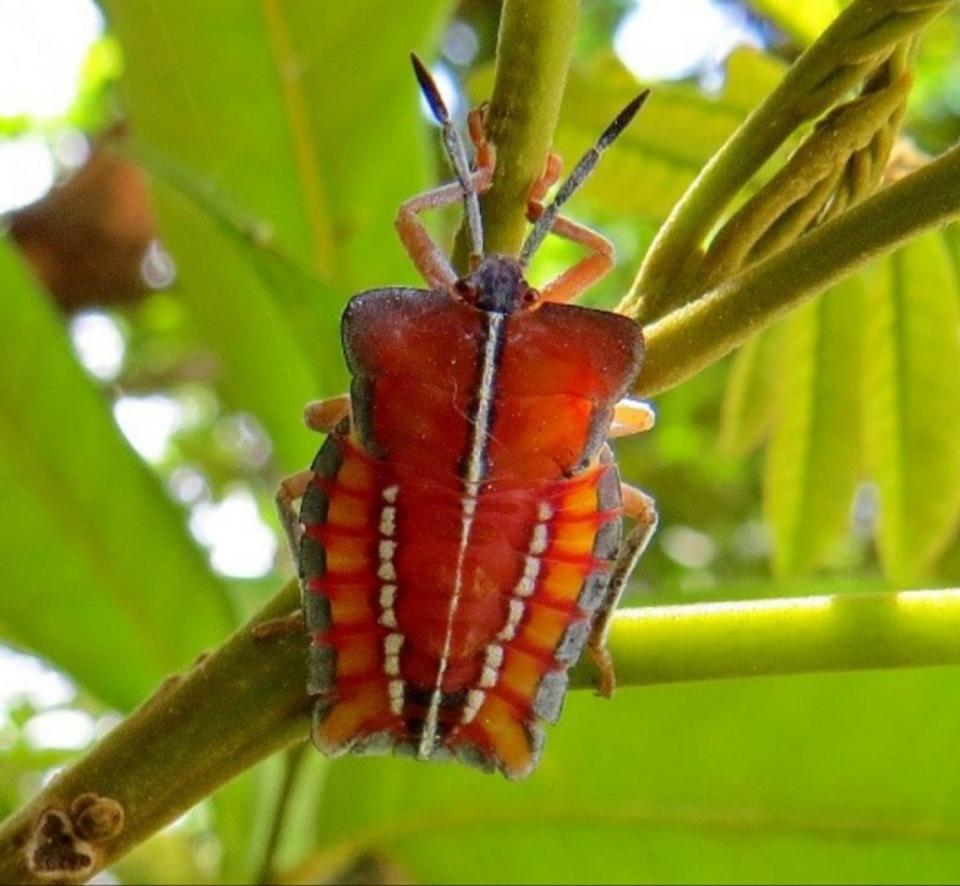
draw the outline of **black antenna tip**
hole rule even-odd
[[[650,90],[646,89],[630,102],[616,117],[602,134],[597,143],[598,149],[603,150],[609,146],[622,132],[629,124],[646,101],[650,94]]]
[[[410,56],[417,80],[431,110],[438,122],[443,125],[449,121],[449,114],[438,88],[430,73],[416,54],[411,52]]]

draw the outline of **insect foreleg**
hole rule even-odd
[[[418,271],[431,288],[448,291],[457,280],[457,276],[445,254],[433,240],[419,219],[418,214],[428,209],[437,208],[455,203],[462,199],[463,190],[458,182],[452,182],[416,196],[401,204],[395,223],[400,239]],[[482,193],[488,189],[492,181],[492,168],[482,167],[472,173],[473,186],[478,193]]]
[[[586,247],[591,253],[541,289],[541,296],[545,301],[558,302],[570,302],[609,273],[615,265],[615,251],[612,243],[597,232],[558,214],[552,219],[550,230],[553,234]],[[531,188],[527,209],[527,219],[535,223],[544,213],[543,200],[548,190],[558,180],[562,167],[558,154],[550,153],[544,172]]]
[[[611,697],[616,684],[614,663],[607,647],[608,636],[613,616],[636,564],[646,548],[657,526],[658,518],[654,500],[645,493],[629,485],[620,484],[624,515],[634,520],[635,524],[621,544],[611,577],[606,597],[598,612],[588,643],[589,654],[600,672],[601,682],[597,693],[604,697]]]

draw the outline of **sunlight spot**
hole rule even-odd
[[[472,27],[465,22],[457,20],[451,23],[444,34],[442,45],[443,54],[454,64],[462,66],[469,65],[473,60],[479,48],[479,43],[476,33]]]
[[[93,740],[95,733],[95,723],[89,715],[81,711],[73,710],[56,710],[39,714],[31,718],[24,727],[24,735],[28,743],[35,749],[65,749],[78,750],[84,748]]]
[[[58,164],[67,169],[76,169],[83,165],[89,158],[91,150],[90,140],[81,132],[74,129],[65,129],[53,135],[52,150]]]
[[[194,506],[189,523],[191,531],[196,539],[209,549],[211,564],[216,571],[227,576],[239,578],[256,578],[267,574],[272,568],[277,548],[276,536],[261,518],[254,496],[247,489],[236,489],[216,503],[202,502]]]
[[[210,494],[209,486],[204,475],[193,467],[183,465],[174,469],[168,479],[168,486],[175,499],[185,505],[194,504],[201,500],[209,498]]]
[[[109,713],[99,717],[96,721],[94,727],[94,736],[95,740],[99,740],[109,733],[123,722],[123,718],[119,714],[113,713]]]
[[[18,652],[0,645],[0,713],[14,704],[26,702],[36,709],[42,709],[65,704],[72,700],[77,692],[75,686],[64,676],[33,656]]]
[[[676,562],[683,566],[693,569],[701,569],[709,565],[716,556],[717,550],[714,542],[707,534],[685,526],[675,525],[664,529],[660,536],[660,543],[666,554]]]
[[[632,620],[706,617],[737,613],[742,614],[781,614],[793,611],[822,611],[830,608],[833,603],[833,597],[829,595],[817,595],[805,597],[708,602],[645,607],[620,611],[617,616]]]
[[[634,8],[624,17],[614,37],[615,52],[640,81],[683,78],[698,75],[706,88],[718,88],[723,82],[722,64],[731,51],[739,45],[760,45],[759,36],[742,10],[731,4],[719,3],[714,0],[636,0]]]
[[[34,202],[44,196],[53,185],[56,177],[56,170],[52,154],[43,138],[34,134],[6,140],[0,138],[0,214]]]
[[[101,35],[104,23],[102,15],[92,0],[0,0],[0,117],[24,115],[44,119],[61,116],[70,108],[78,91],[83,65],[90,47]]]
[[[143,397],[121,396],[113,406],[114,416],[124,435],[137,452],[145,459],[152,462],[159,462],[166,456],[171,437],[184,425],[184,409],[175,399],[161,395],[152,395]]]
[[[271,442],[268,437],[254,417],[246,413],[235,413],[224,416],[216,422],[213,431],[213,437],[219,449],[238,464],[249,470],[256,470],[266,465],[272,450]]]
[[[70,335],[76,355],[85,368],[94,376],[102,380],[111,380],[116,378],[122,366],[125,350],[125,339],[119,326],[110,315],[97,311],[85,311],[74,316],[70,323]]]
[[[925,589],[923,590],[910,590],[896,593],[894,598],[897,606],[904,608],[949,608],[955,610],[960,602],[960,589]]]

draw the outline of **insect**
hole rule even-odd
[[[518,257],[484,253],[479,195],[491,186],[495,149],[485,138],[483,108],[471,112],[467,125],[475,151],[473,167],[433,80],[414,56],[418,80],[438,123],[457,180],[407,200],[399,209],[396,230],[428,289],[386,287],[354,295],[343,312],[342,341],[352,380],[350,394],[307,405],[308,427],[329,434],[310,469],[284,480],[277,494],[278,507],[299,567],[306,626],[311,638],[308,689],[314,698],[313,741],[327,755],[391,752],[424,760],[453,759],[520,780],[536,768],[544,741],[541,721],[558,721],[571,667],[586,644],[601,670],[603,694],[613,690],[613,669],[605,645],[610,619],[631,571],[657,524],[653,501],[642,492],[622,484],[606,438],[647,430],[654,421],[650,407],[625,396],[642,363],[643,343],[640,327],[624,316],[567,304],[613,268],[613,246],[600,235],[557,213],[642,105],[646,92],[629,104],[583,157],[547,207],[544,198],[561,173],[555,154],[529,193],[528,218],[534,224]],[[459,277],[418,219],[420,212],[463,200],[471,248],[468,273]],[[587,247],[589,254],[538,292],[523,277],[530,258],[549,232]],[[621,516],[635,520],[633,531],[621,540]]]

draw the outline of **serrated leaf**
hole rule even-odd
[[[0,243],[0,329],[5,337],[0,389],[0,559],[4,564],[4,585],[0,600],[0,617],[4,634],[18,644],[41,653],[106,702],[122,710],[131,708],[164,676],[190,663],[198,653],[222,637],[234,621],[224,586],[210,573],[203,556],[187,535],[184,515],[174,507],[160,484],[122,439],[106,403],[74,359],[60,319],[5,243]]]
[[[764,483],[764,512],[774,536],[773,570],[780,576],[801,575],[817,567],[847,531],[851,503],[860,473],[859,415],[861,390],[860,352],[862,285],[856,276],[840,284],[795,311],[784,324],[780,368],[778,420],[767,455]]]
[[[769,431],[776,411],[783,324],[777,324],[750,339],[733,357],[724,394],[721,412],[719,438],[720,447],[727,454],[745,456],[758,447]]]
[[[930,233],[908,244],[877,267],[866,290],[864,326],[864,439],[868,464],[879,489],[880,509],[876,543],[886,572],[895,583],[906,584],[923,580],[955,532],[960,514],[960,284],[942,234]]]

